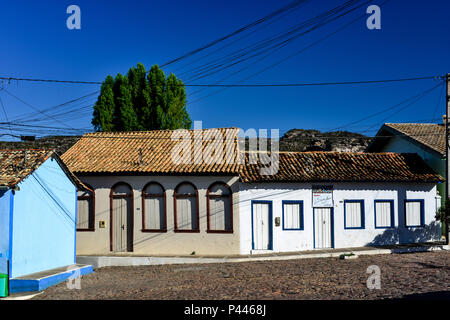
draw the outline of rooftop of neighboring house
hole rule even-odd
[[[446,152],[445,129],[444,124],[424,123],[387,123],[382,126],[373,140],[366,149],[366,152],[377,152],[382,151],[383,145],[393,136],[401,136],[415,144],[432,152],[444,156]]]
[[[279,169],[272,175],[262,175],[260,169],[269,166],[261,164],[254,153],[246,153],[246,165],[241,168],[240,177],[242,182],[434,182],[443,182],[444,178],[435,172],[415,153],[388,153],[335,152],[311,151],[313,152],[279,152]]]
[[[240,152],[237,140],[238,128],[222,128],[215,131],[207,129],[201,131],[205,139],[199,143],[195,138],[201,132],[197,130],[189,130],[179,131],[178,136],[173,136],[175,131],[163,130],[136,132],[94,133],[85,134],[78,142],[63,155],[62,159],[71,171],[79,175],[98,175],[121,174],[133,175],[146,174],[184,174],[207,175],[211,174],[240,176],[242,182],[337,182],[341,181],[364,182],[440,182],[445,180],[437,174],[416,154],[344,152],[278,152],[278,170],[272,175],[263,175],[260,169],[271,166],[260,159],[265,155],[270,157],[270,153],[260,152]],[[218,163],[206,163],[201,160],[201,150],[211,153],[213,149],[222,154],[222,161]],[[178,154],[183,149],[192,157],[190,163],[181,163],[174,161],[173,154]],[[244,161],[240,164],[236,161],[238,154],[243,156]],[[187,138],[180,142],[179,137]],[[213,138],[219,132],[219,137]]]
[[[26,178],[31,174],[49,158],[54,157],[59,163],[68,176],[77,187],[83,190],[85,187],[70,171],[61,160],[54,150],[48,149],[0,149],[0,186],[11,188],[15,186]]]
[[[55,150],[60,156],[65,152],[78,141],[81,136],[44,136],[46,137],[38,138],[33,141],[0,141],[0,149],[42,149]]]

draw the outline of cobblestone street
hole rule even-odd
[[[449,299],[450,287],[450,251],[435,252],[360,256],[356,259],[342,260],[335,258],[307,259],[275,261],[214,264],[176,265],[127,267],[107,267],[95,270],[95,273],[84,276],[81,281],[81,289],[68,289],[66,282],[50,288],[33,299],[218,299],[371,299],[432,297]],[[378,266],[381,271],[381,289],[371,290],[367,288],[368,273],[367,268],[372,265]]]

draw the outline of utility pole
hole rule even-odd
[[[450,73],[448,73],[445,80],[446,90],[446,97],[445,101],[446,105],[445,130],[446,136],[446,175],[445,194],[446,200],[450,198],[449,193],[450,188],[449,187],[449,176],[450,178],[449,172],[450,166],[449,161],[450,161],[449,157],[450,153],[449,132],[449,122],[448,118],[450,113]],[[449,244],[450,232],[449,227],[448,218],[447,216],[444,222],[445,224],[445,232],[446,244]]]

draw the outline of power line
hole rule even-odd
[[[23,127],[40,128],[51,129],[55,129],[69,131],[85,131],[88,129],[81,129],[83,128],[77,129],[73,129],[57,127],[49,126],[31,125],[17,123],[9,122],[0,122],[0,125],[5,125]]]
[[[13,94],[6,89],[4,87],[3,90],[5,92],[19,101],[28,106],[34,110],[42,114],[47,117],[51,118],[56,121],[71,129],[75,129],[71,127],[55,118],[50,115],[48,115],[32,105],[18,97]]]
[[[197,58],[196,59],[185,64],[184,65],[174,69],[173,72],[177,72],[178,70],[182,70],[189,66],[191,66],[195,63],[199,61],[201,61],[208,57],[217,52],[220,52],[243,39],[244,39],[257,32],[265,28],[288,15],[292,13],[300,8],[300,6],[298,6],[288,11],[279,16],[275,19],[263,25],[257,29],[250,32],[237,39],[210,52]],[[311,0],[304,0],[303,4],[310,1]]]
[[[437,87],[442,86],[444,85],[442,84],[439,85],[431,88],[432,89],[427,90],[415,99],[406,105],[390,114],[390,115],[382,119],[381,122],[383,122],[383,123],[389,119],[396,114],[397,114],[402,111],[403,111],[419,101],[437,88]],[[371,128],[375,127],[375,125],[371,127]]]
[[[8,123],[9,121],[6,111],[5,107],[3,103],[3,101],[0,96],[0,102],[5,118]],[[11,133],[12,134],[11,126],[10,125],[8,126]],[[3,88],[0,88],[0,90],[3,90]]]
[[[307,46],[280,60],[268,66],[267,66],[260,70],[241,80],[241,81],[245,81],[270,69],[298,55],[318,44],[326,40],[336,34],[344,30],[348,27],[367,15],[363,14],[352,20],[336,30],[315,41]],[[224,89],[216,91],[191,102],[194,103],[216,94],[222,92],[228,88],[224,88]],[[243,71],[247,66],[230,75],[232,76]],[[263,60],[271,54],[270,53],[257,60],[257,62]],[[386,0],[379,6],[383,6],[391,0]]]
[[[335,82],[331,82],[291,83],[280,83],[258,84],[171,84],[171,86],[199,87],[231,87],[229,88],[238,87],[261,87],[265,88],[270,87],[291,87],[314,86],[346,85],[363,84],[394,82],[414,81],[419,80],[431,80],[429,79],[441,80],[445,79],[445,76],[439,75],[435,75],[433,76],[420,76],[408,78],[387,79],[377,80],[348,81]],[[30,79],[8,78],[11,79],[21,81],[51,81],[53,80],[35,79]],[[80,83],[76,81],[64,81],[54,80],[59,82]]]
[[[99,85],[97,84],[102,84],[102,82],[94,81],[85,81],[69,80],[65,80],[45,79],[40,79],[26,78],[6,77],[0,77],[0,80],[13,81],[19,81],[38,82],[61,83],[81,84],[94,84]]]
[[[102,84],[102,82],[96,81],[87,81],[67,80],[45,79],[20,78],[14,77],[0,77],[0,79],[9,81],[13,80],[18,81],[23,81],[46,82],[61,83],[78,84]],[[296,1],[289,5],[275,12],[270,15],[258,20],[259,21],[264,21],[267,17],[271,16],[275,16],[286,11],[287,9],[296,7],[306,0]],[[198,52],[202,50],[202,47],[193,51],[188,54],[193,54],[194,52]],[[343,5],[346,6],[351,3],[360,0],[352,0]],[[181,57],[176,59],[172,60],[173,61],[181,59]],[[168,64],[173,62],[168,63],[163,65],[163,66]],[[291,38],[286,41],[292,40]],[[212,42],[216,44],[216,41]],[[354,10],[355,8],[351,9]]]
[[[442,86],[440,94],[438,100],[436,104],[435,109],[433,113],[433,116],[434,118],[437,112],[443,96],[444,95],[445,81]]]
[[[29,125],[24,123],[13,122],[7,121],[0,124],[4,125],[13,126],[23,131],[29,131],[32,129],[36,129],[31,132],[40,132],[39,130],[43,129],[56,130],[59,132],[64,132],[72,134],[76,132],[87,131],[90,129],[63,128],[48,126],[33,125]],[[343,126],[338,127],[331,130],[332,131],[347,127],[385,112],[396,108],[408,102],[412,102],[406,107],[416,102],[432,91],[436,88],[442,84],[437,84],[439,85],[434,86],[399,103],[383,110],[375,113],[363,118],[350,123]],[[66,111],[57,115],[63,115],[72,112]],[[38,118],[33,119],[33,123],[41,120]],[[82,108],[91,108],[92,106],[88,105]],[[421,78],[407,78],[410,79],[423,79]],[[16,128],[14,131],[18,131]]]
[[[101,91],[96,91],[89,94],[81,96],[81,97],[73,99],[63,103],[40,110],[45,113],[50,112],[53,113],[47,113],[55,117],[60,114],[54,112],[59,112],[59,113],[72,110],[75,111],[79,111],[75,107],[80,105],[91,99],[97,99],[97,97],[91,97]],[[35,119],[30,119],[30,117],[34,117],[41,113],[35,112],[29,112],[22,115],[12,120],[17,122],[21,122],[40,121]],[[72,103],[78,102],[76,105]],[[72,105],[68,108],[67,107],[68,105]],[[79,107],[82,108],[84,107]]]
[[[368,1],[352,8],[351,7],[355,2],[359,2],[362,0],[350,0],[345,3],[323,13],[315,17],[305,21],[294,27],[292,27],[286,32],[282,32],[275,36],[267,38],[247,47],[243,49],[240,49],[231,54],[227,55],[223,58],[216,59],[216,61],[224,60],[222,62],[214,64],[213,62],[207,63],[203,66],[195,68],[196,72],[194,79],[190,79],[191,82],[211,75],[256,57],[268,51],[273,50],[268,54],[270,54],[286,46],[293,41],[302,36],[320,28],[350,13],[370,1]],[[308,27],[307,31],[299,32]],[[229,64],[226,63],[228,59]],[[342,12],[347,9],[347,11]]]
[[[174,63],[186,58],[211,47],[232,37],[258,25],[279,15],[300,5],[303,1],[294,1],[286,6],[279,9],[273,12],[268,15],[242,27],[230,33],[207,44],[201,47],[186,53],[179,57],[171,60],[161,65],[161,67],[167,66]]]
[[[395,79],[371,80],[352,81],[330,82],[304,83],[282,83],[274,84],[276,83],[268,84],[192,84],[186,86],[195,87],[225,87],[229,88],[238,87],[260,87],[264,88],[269,87],[293,87],[316,86],[321,86],[344,85],[371,84],[378,83],[401,82],[407,81],[411,81],[436,79],[440,79],[444,76],[424,76],[420,77],[403,78]]]
[[[410,102],[411,100],[420,99],[441,85],[442,84],[437,84],[439,85],[433,86],[423,91],[396,104],[387,108],[364,117],[341,126],[331,129],[332,131],[342,129],[353,125],[363,121],[374,117],[378,115],[383,114],[388,111],[397,108],[406,103]]]
[[[62,121],[63,120],[67,118],[69,119],[73,119],[73,116],[75,112],[78,119],[81,115],[85,113],[79,113],[82,111],[89,111],[92,116],[92,109],[94,105],[95,104],[89,103],[88,105],[80,106],[82,107],[74,106],[69,109],[61,110],[56,113],[51,113],[52,117],[57,118]],[[40,117],[36,114],[34,118],[31,117],[34,115],[30,115],[31,118],[26,119],[28,118],[23,117],[20,119],[16,119],[13,121],[21,123],[38,122],[46,122],[49,120],[45,117]]]
[[[165,137],[147,137],[131,136],[127,136],[127,132],[123,132],[117,133],[111,132],[110,135],[107,132],[106,135],[93,135],[91,134],[83,136],[83,139],[108,139],[112,140],[116,139],[147,140],[145,141],[164,140],[171,140],[175,142],[179,142],[179,138]],[[308,137],[299,137],[291,138],[291,140],[303,140],[326,139],[372,139],[376,137],[387,138],[392,136],[369,136],[363,135],[351,137],[345,136],[331,136],[322,134]],[[221,139],[218,139],[218,141],[233,141],[245,139],[260,139],[277,140],[280,138],[258,137],[244,137],[236,136],[230,139],[225,137]],[[400,134],[397,136],[423,137],[426,136],[445,136],[445,133],[420,133],[418,134]],[[39,128],[50,128],[59,129],[58,127],[53,127],[35,126]],[[340,132],[338,131],[330,131],[327,133]],[[207,131],[212,129],[204,129],[202,131]],[[193,130],[188,130],[192,133],[196,131]],[[11,136],[18,137],[20,136],[12,135]],[[11,135],[9,134],[0,134],[3,135]],[[61,128],[60,129],[67,130],[68,129]],[[18,130],[12,129],[15,131],[20,131]],[[29,127],[34,127],[34,126],[26,126]],[[143,132],[136,132],[139,133],[145,133]],[[80,129],[81,132],[84,129]],[[71,132],[72,135],[75,132]],[[371,130],[365,130],[368,131],[373,131]]]

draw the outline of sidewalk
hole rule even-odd
[[[89,255],[77,256],[77,263],[92,265],[94,269],[109,266],[134,266],[153,265],[176,264],[218,263],[238,262],[261,261],[284,260],[316,258],[323,258],[338,257],[342,255],[352,253],[357,256],[362,255],[373,255],[398,253],[421,252],[431,251],[450,250],[449,246],[442,243],[425,243],[421,244],[396,245],[377,247],[363,247],[302,251],[296,252],[276,253],[272,253],[245,255],[219,256],[143,256],[142,254],[126,253],[113,253],[106,255]]]

